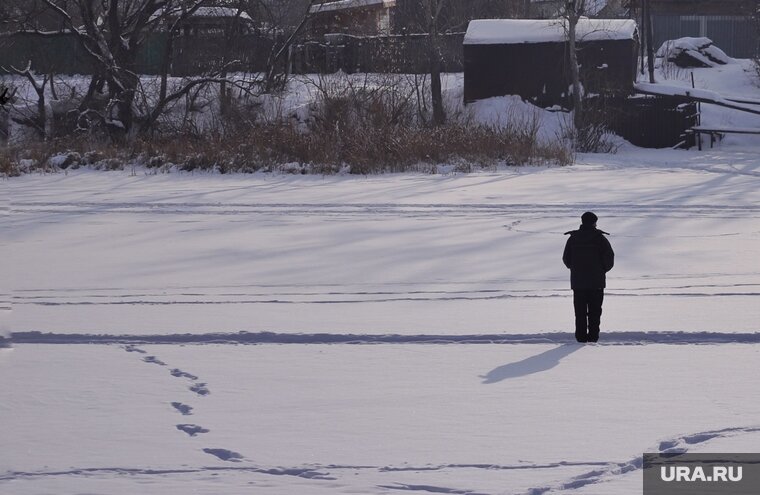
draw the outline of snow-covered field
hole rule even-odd
[[[519,168],[466,175],[394,175],[366,178],[343,177],[139,175],[82,171],[65,175],[20,177],[2,185],[13,201],[4,239],[5,280],[13,290],[12,328],[20,342],[0,353],[2,438],[0,483],[3,493],[390,493],[407,490],[449,493],[637,493],[642,482],[638,462],[642,452],[666,449],[753,451],[760,437],[760,403],[751,392],[760,356],[758,293],[760,288],[760,159],[751,151],[674,152],[630,150],[611,156],[583,156],[577,165],[564,168]],[[618,255],[609,279],[601,346],[571,344],[572,310],[567,272],[560,260],[565,236],[586,209],[597,211]],[[84,345],[98,339],[67,334],[107,334],[115,343]],[[240,345],[252,341],[288,342],[288,334],[300,334],[300,343]],[[208,432],[186,433],[178,425],[196,425]],[[378,334],[387,336],[376,345],[351,345],[373,340]],[[181,345],[186,333],[195,334],[194,344]]]
[[[641,492],[641,454],[648,451],[753,452],[760,441],[760,403],[754,390],[760,361],[760,143],[734,137],[705,152],[643,150],[625,146],[615,155],[582,155],[572,167],[527,167],[469,174],[385,175],[376,177],[251,175],[237,176],[78,171],[55,175],[28,175],[0,183],[6,198],[0,242],[3,270],[0,310],[13,347],[0,350],[0,492],[4,494],[383,494],[408,492],[466,494],[632,494]],[[595,210],[618,256],[610,273],[599,345],[572,344],[572,309],[569,276],[560,259],[565,240],[585,210]],[[705,117],[717,121],[735,118],[708,107]],[[727,92],[750,94],[746,84]]]

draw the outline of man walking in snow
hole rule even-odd
[[[571,286],[574,296],[575,326],[575,334],[577,342],[597,342],[599,337],[604,291],[606,284],[606,273],[611,270],[614,264],[614,252],[605,235],[610,235],[596,228],[598,218],[593,212],[586,212],[581,216],[582,224],[579,230],[567,232],[570,236],[566,243],[563,255],[563,262],[571,271]]]

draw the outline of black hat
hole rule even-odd
[[[585,225],[593,225],[597,223],[598,217],[592,212],[586,212],[581,216],[582,224]]]

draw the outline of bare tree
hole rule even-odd
[[[140,83],[136,65],[138,52],[148,34],[156,30],[169,19],[181,19],[193,14],[202,4],[202,0],[70,0],[64,3],[53,0],[43,0],[49,10],[60,18],[68,30],[76,34],[96,68],[84,105],[86,106],[99,88],[108,87],[108,103],[99,115],[113,136],[129,137],[141,129],[141,123],[151,122],[150,116],[136,115],[135,102]]]
[[[13,66],[7,67],[0,67],[2,71],[21,76],[27,79],[37,96],[36,109],[31,112],[25,109],[18,109],[10,114],[13,121],[21,125],[32,128],[39,138],[43,140],[47,137],[46,126],[47,120],[46,88],[49,82],[52,88],[53,80],[52,75],[43,75],[40,81],[37,76],[31,69],[31,63],[29,63],[25,69],[19,69]],[[12,96],[7,89],[1,91],[3,103]]]
[[[582,88],[580,77],[580,69],[578,61],[578,51],[577,26],[580,19],[585,16],[588,10],[587,0],[567,0],[562,16],[565,26],[568,42],[569,61],[572,89],[572,95],[574,126],[578,131],[584,127],[583,101]]]
[[[397,31],[423,33],[427,35],[426,52],[429,67],[431,99],[434,125],[443,125],[447,119],[443,102],[441,76],[444,59],[442,37],[449,33],[456,33],[465,31],[470,20],[481,18],[507,18],[520,16],[529,5],[523,0],[398,0],[396,10],[395,22]]]
[[[48,31],[59,30],[63,27],[57,16],[51,13],[46,3],[42,0],[3,0],[0,4],[0,32],[11,32],[23,30],[39,30]],[[59,0],[58,3],[63,4],[69,0]]]
[[[43,15],[56,21],[63,29],[74,34],[91,62],[93,72],[86,92],[70,119],[80,129],[103,128],[115,140],[129,139],[155,128],[160,117],[172,107],[174,102],[209,84],[219,84],[223,108],[229,88],[236,87],[243,91],[271,91],[286,81],[287,61],[291,46],[303,31],[309,17],[310,8],[316,0],[217,0],[211,4],[206,0],[6,0],[2,0],[2,12],[13,12],[15,24],[42,36],[54,37],[60,35],[46,27],[30,21]],[[213,5],[233,8],[232,30],[226,29],[222,39],[224,48],[217,64],[202,74],[191,77],[172,87],[169,79],[176,40],[182,35],[182,27],[201,7]],[[257,20],[260,28],[268,31],[273,47],[268,57],[265,77],[230,80],[227,69],[237,62],[231,49],[238,33],[234,29],[243,14]],[[144,45],[157,32],[166,33],[167,39],[159,72],[159,87],[143,87],[137,58]]]
[[[317,2],[316,0],[308,0],[302,15],[296,24],[282,42],[274,44],[267,61],[267,71],[264,90],[269,93],[275,89],[284,87],[289,71],[286,66],[284,72],[282,69],[282,63],[284,58],[289,57],[291,48],[303,32],[311,18],[313,12],[313,8]],[[269,9],[270,14],[273,11]],[[261,0],[257,0],[262,4]],[[283,73],[285,77],[281,77]]]
[[[646,51],[648,63],[649,83],[655,83],[654,72],[654,56],[655,58],[653,43],[653,33],[651,4],[649,0],[643,0],[642,8],[643,16],[643,23],[645,27],[645,43],[647,48]]]
[[[437,126],[445,123],[446,115],[443,102],[441,77],[443,62],[441,36],[448,32],[462,31],[466,28],[466,16],[456,15],[457,7],[461,7],[461,3],[456,0],[400,0],[397,4],[395,21],[397,30],[410,33],[421,33],[426,34],[425,53],[428,64],[428,72],[430,76],[430,92],[432,108],[432,123]]]
[[[442,58],[440,38],[441,22],[441,15],[448,0],[422,0],[421,3],[424,10],[424,16],[427,20],[428,45],[427,43],[429,67],[431,80],[431,96],[433,112],[433,121],[434,125],[441,125],[445,123],[446,117],[445,111],[443,103],[441,78],[442,66]]]
[[[760,1],[756,1],[753,11],[751,15],[753,20],[756,35],[760,40]],[[755,71],[758,77],[758,83],[760,86],[760,47],[759,46],[753,58],[754,63]]]

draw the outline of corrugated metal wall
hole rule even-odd
[[[655,46],[659,47],[664,41],[684,37],[708,37],[720,48],[730,56],[736,58],[753,58],[758,52],[758,35],[751,19],[746,17],[732,16],[697,16],[659,15],[653,16],[653,35]]]

